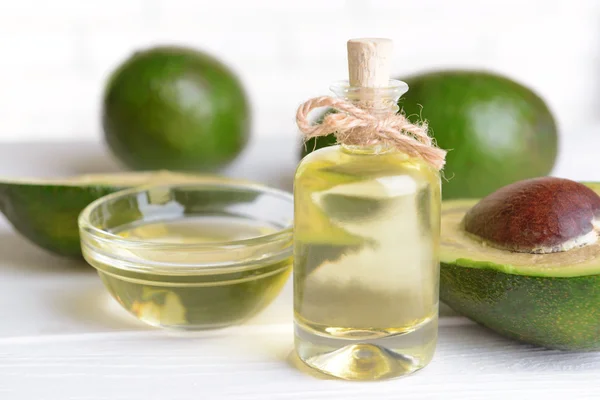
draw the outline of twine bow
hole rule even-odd
[[[350,145],[372,145],[378,143],[386,143],[411,156],[421,158],[438,170],[442,169],[445,163],[446,151],[436,147],[428,133],[426,124],[417,125],[412,123],[402,114],[390,114],[382,118],[372,115],[367,111],[345,100],[325,96],[308,100],[298,108],[296,119],[297,124],[307,140],[314,137],[325,136],[334,132],[339,143]],[[312,125],[308,119],[308,115],[314,108],[330,107],[341,112],[326,115],[320,124]]]

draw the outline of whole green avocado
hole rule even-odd
[[[557,129],[553,116],[543,100],[526,87],[504,77],[485,72],[463,71],[444,71],[429,73],[406,78],[410,91],[398,102],[404,113],[414,122],[422,118],[426,120],[439,147],[449,150],[444,174],[448,180],[443,187],[444,198],[477,198],[485,196],[505,185],[524,179],[547,175],[553,168],[557,153]]]
[[[107,85],[103,101],[102,120],[106,142],[117,158],[130,168],[138,170],[154,170],[158,169],[210,171],[220,168],[234,159],[244,148],[248,140],[250,124],[250,110],[242,85],[229,69],[210,55],[193,49],[181,47],[155,47],[134,53],[113,73]]]
[[[524,179],[546,175],[551,172],[557,155],[558,137],[556,124],[549,109],[543,100],[529,89],[507,78],[488,72],[456,70],[448,70],[420,74],[402,79],[409,84],[409,90],[398,102],[403,113],[413,122],[426,120],[438,146],[449,151],[444,171],[445,179],[442,190],[444,199],[461,198],[480,198],[507,184]],[[332,136],[309,140],[302,151],[304,155],[314,150],[335,143]]]

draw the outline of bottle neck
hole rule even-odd
[[[391,114],[395,114],[399,111],[398,100],[408,89],[408,85],[402,81],[394,80],[390,80],[388,87],[376,88],[355,87],[349,86],[348,82],[338,82],[333,84],[330,88],[333,93],[339,98],[346,100],[367,111],[371,114],[379,118],[384,118]],[[382,143],[376,143],[372,145],[360,145],[362,146],[341,144],[344,151],[355,154],[380,154],[390,152],[393,148]]]
[[[358,93],[346,94],[340,97],[367,111],[372,115],[383,118],[390,114],[395,114],[399,111],[399,107],[397,103],[399,97],[391,97],[386,94],[380,95],[375,91],[370,90],[363,93]]]
[[[408,85],[404,82],[397,80],[390,80],[388,86],[379,88],[355,87],[349,85],[347,81],[337,82],[331,85],[330,90],[334,93],[336,97],[344,99],[370,112],[375,115],[380,115],[384,116],[390,113],[397,113],[399,109],[397,102],[400,97],[408,91]]]
[[[383,144],[365,145],[354,145],[340,144],[342,150],[346,153],[357,155],[378,155],[387,153],[395,151],[395,148],[391,146]]]

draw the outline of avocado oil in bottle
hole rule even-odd
[[[295,174],[294,286],[295,348],[300,359],[309,366],[329,375],[350,380],[377,380],[405,375],[424,367],[432,359],[437,339],[439,268],[438,256],[441,200],[439,170],[421,158],[408,154],[383,140],[357,141],[345,136],[343,140],[341,144],[314,151],[303,159]],[[332,90],[337,96],[377,117],[397,114],[397,99],[409,89],[405,83],[389,79],[389,65],[391,41],[384,39],[357,39],[348,42],[350,82],[333,84]],[[351,135],[362,135],[359,126]]]

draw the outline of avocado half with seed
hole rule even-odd
[[[72,257],[80,257],[81,253],[77,218],[80,212],[90,203],[101,197],[123,189],[149,184],[157,184],[195,182],[208,182],[223,181],[224,177],[175,173],[164,171],[155,172],[119,173],[99,175],[86,175],[65,179],[30,180],[26,179],[0,181],[0,210],[19,233],[35,244],[47,250],[60,255]]]
[[[444,202],[442,212],[442,229],[440,298],[456,311],[501,334],[521,341],[553,349],[589,351],[600,350],[600,242],[597,237],[600,224],[600,183],[579,183],[564,179],[546,177],[522,181],[506,186],[479,201],[475,200],[456,200]]]

